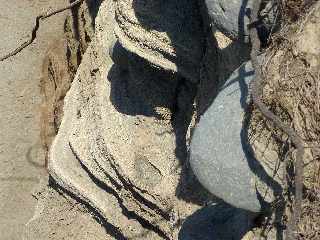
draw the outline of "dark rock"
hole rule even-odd
[[[207,7],[211,20],[216,28],[217,28],[227,36],[233,39],[243,38],[248,35],[247,28],[246,26],[249,24],[249,19],[246,15],[246,9],[248,4],[248,0],[241,0],[243,1],[235,0],[227,0],[229,1],[221,0],[205,0]]]
[[[212,22],[215,27],[220,31],[230,38],[234,40],[238,40],[242,41],[247,42],[249,34],[248,31],[248,25],[250,22],[249,18],[250,14],[250,9],[252,5],[252,0],[205,0],[208,12],[210,16]],[[270,1],[262,6],[261,15],[264,15],[263,24],[259,26],[259,34],[263,41],[268,37],[268,34],[274,25],[276,16],[277,16],[276,10],[276,6],[271,4],[271,1]]]
[[[255,185],[255,177],[249,166],[252,160],[249,154],[249,148],[243,136],[243,119],[247,106],[249,82],[252,80],[254,74],[250,63],[247,63],[236,70],[220,89],[220,92],[212,104],[201,118],[199,123],[194,132],[191,143],[191,152],[190,163],[193,170],[202,185],[213,194],[233,206],[254,212],[259,212],[261,207],[256,192]]]

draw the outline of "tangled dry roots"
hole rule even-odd
[[[320,4],[311,5],[314,1],[283,1],[283,16],[290,16],[284,23],[279,33],[272,37],[272,41],[267,51],[262,65],[256,62],[256,69],[260,68],[258,75],[266,84],[262,89],[255,89],[263,86],[253,84],[253,99],[256,103],[254,90],[258,91],[256,98],[261,97],[261,102],[256,105],[265,117],[260,119],[275,133],[273,137],[284,140],[283,133],[286,133],[289,146],[287,150],[282,149],[282,154],[285,153],[288,164],[288,184],[285,198],[287,207],[286,216],[281,221],[285,221],[288,216],[292,221],[287,222],[289,230],[286,236],[290,239],[320,239],[320,233],[320,151],[320,65],[318,48],[320,37],[318,30],[320,24],[319,17]],[[272,117],[268,117],[258,105],[267,106],[282,123],[278,124]],[[303,158],[299,154],[299,144],[294,141],[296,137],[303,145]],[[296,136],[292,138],[291,134],[280,124],[287,125]],[[293,197],[292,190],[295,189],[295,206],[292,202]],[[257,43],[253,45],[253,50],[257,50]],[[291,182],[295,175],[295,187]],[[278,129],[282,130],[282,134],[277,133]],[[303,198],[298,195],[302,193],[303,186]],[[293,209],[293,215],[289,212]],[[254,52],[253,58],[257,57]],[[303,17],[299,18],[304,13]]]
[[[289,21],[293,22],[298,20],[303,14],[305,14],[312,4],[316,2],[318,0],[281,0],[282,4],[284,18],[288,21]]]
[[[320,223],[317,217],[319,214],[319,191],[320,187],[319,176],[319,154],[318,147],[320,143],[319,135],[320,131],[320,107],[319,109],[320,97],[319,79],[320,73],[319,69],[311,68],[304,56],[294,51],[295,47],[293,42],[290,40],[284,42],[272,51],[263,71],[270,88],[269,93],[265,95],[264,99],[267,104],[272,107],[277,115],[289,117],[283,120],[289,122],[292,127],[301,137],[306,148],[303,161],[304,165],[304,169],[303,173],[304,177],[303,182],[307,195],[312,195],[314,199],[312,200],[304,198],[301,213],[302,220],[300,220],[299,229],[300,236],[304,237],[300,239],[320,239],[316,237],[310,238],[314,234],[319,237],[319,227]],[[291,147],[289,157],[291,160],[295,158],[296,151]],[[278,78],[273,75],[275,63],[282,67],[277,70]]]

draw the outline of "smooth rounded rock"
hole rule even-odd
[[[213,24],[216,28],[230,38],[234,40],[238,40],[248,42],[248,38],[249,34],[248,29],[248,25],[250,22],[249,16],[253,1],[251,0],[205,0],[206,6],[211,20]],[[258,28],[260,36],[265,39],[268,35],[268,32],[274,27],[275,23],[275,19],[277,15],[276,10],[276,5],[272,4],[272,0],[262,6],[262,9],[260,14],[264,16],[263,23]]]
[[[221,88],[219,93],[215,100],[202,117],[193,134],[191,144],[191,149],[190,164],[195,174],[202,185],[213,194],[233,206],[239,208],[254,212],[259,212],[261,208],[257,195],[255,187],[255,177],[249,166],[252,159],[248,152],[249,148],[243,136],[243,119],[247,106],[247,102],[249,98],[249,83],[253,78],[254,74],[250,62],[236,70]]]
[[[237,39],[240,37],[245,37],[245,35],[248,35],[247,28],[246,26],[249,24],[249,19],[246,15],[246,10],[249,6],[249,1],[251,5],[252,0],[248,1],[249,0],[240,0],[242,1],[236,0],[206,0],[206,5],[211,19],[215,27],[216,27],[222,32],[229,37],[233,39]]]

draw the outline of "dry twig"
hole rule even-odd
[[[52,16],[58,13],[62,12],[75,6],[83,2],[85,0],[77,0],[75,1],[69,5],[55,10],[49,12],[45,14],[41,14],[36,17],[36,21],[34,26],[31,32],[31,34],[30,38],[14,50],[7,54],[1,57],[0,56],[0,61],[3,61],[15,55],[21,51],[32,43],[36,37],[37,31],[39,28],[40,24],[40,20],[43,20]]]

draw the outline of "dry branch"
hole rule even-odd
[[[15,55],[21,51],[32,43],[36,37],[37,31],[39,28],[40,24],[40,20],[43,20],[52,16],[58,13],[62,12],[75,6],[83,2],[85,0],[77,0],[70,4],[70,5],[53,10],[45,14],[41,14],[36,17],[36,21],[34,26],[31,32],[31,34],[30,38],[14,50],[7,54],[1,57],[0,56],[0,61],[3,61]]]

